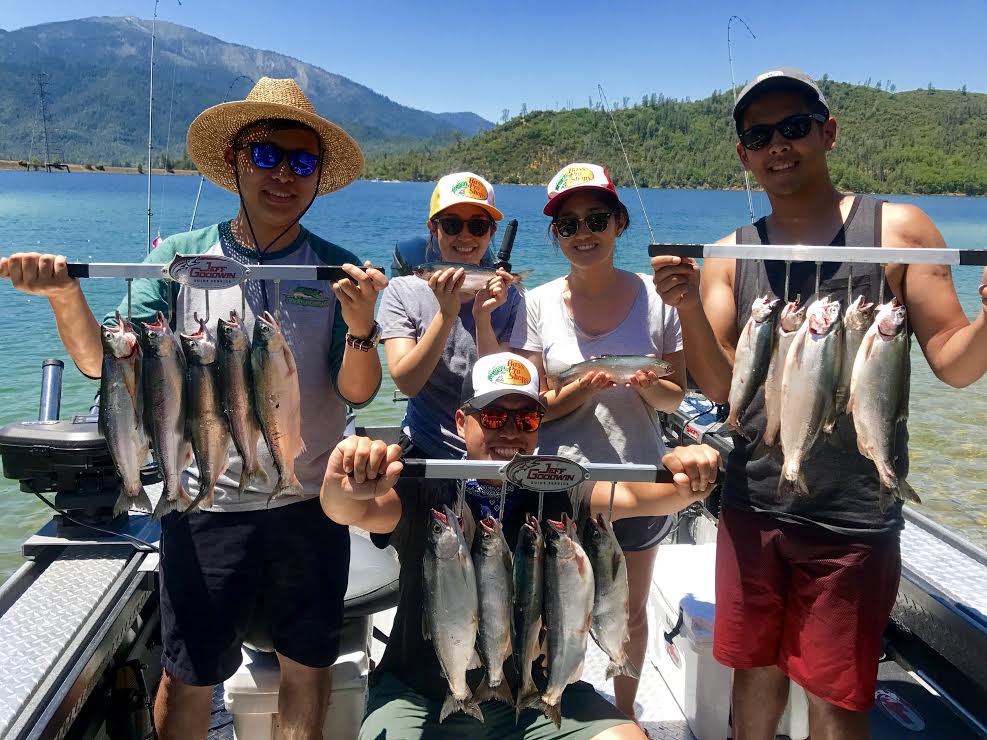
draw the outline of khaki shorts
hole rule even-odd
[[[442,702],[427,699],[410,688],[391,673],[384,673],[377,677],[376,685],[370,689],[367,712],[360,734],[360,740],[455,740],[487,738],[491,740],[541,740],[549,738],[565,738],[569,740],[589,740],[611,727],[630,722],[619,710],[596,692],[590,684],[581,681],[569,686],[563,694],[561,728],[557,729],[552,721],[536,709],[525,709],[516,726],[514,708],[496,700],[482,703],[483,723],[460,712],[447,718],[443,723],[437,722]]]

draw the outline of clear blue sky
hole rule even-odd
[[[355,80],[403,104],[433,111],[472,110],[495,122],[505,107],[515,114],[523,102],[531,109],[586,105],[600,82],[611,102],[657,92],[674,97],[703,98],[715,89],[728,89],[730,82],[726,37],[728,17],[740,13],[758,36],[754,41],[740,24],[733,23],[734,62],[738,83],[772,66],[800,66],[813,75],[854,82],[890,80],[901,90],[927,86],[987,91],[987,56],[982,52],[987,24],[987,3],[982,0],[862,0],[734,2],[671,2],[495,0],[470,2],[397,0],[181,0],[159,0],[159,18],[190,26],[225,40],[284,53]],[[0,23],[5,30],[92,15],[132,15],[150,19],[155,0],[44,0],[40,2],[5,3]]]

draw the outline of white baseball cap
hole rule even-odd
[[[430,220],[443,210],[451,206],[461,203],[465,203],[477,206],[486,211],[496,221],[503,219],[503,214],[495,207],[494,188],[486,179],[472,172],[460,172],[447,175],[439,180],[434,189],[430,200],[428,220]]]
[[[460,406],[469,406],[479,409],[504,396],[515,394],[529,397],[538,403],[539,407],[545,409],[541,401],[538,371],[529,360],[510,352],[502,352],[479,358],[463,382]]]
[[[588,163],[572,163],[562,168],[547,184],[548,201],[543,210],[543,214],[553,217],[561,204],[563,197],[580,190],[596,190],[606,192],[619,202],[619,197],[615,186],[606,169],[599,165]]]

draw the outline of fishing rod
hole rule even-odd
[[[756,36],[748,24],[739,15],[732,15],[728,21],[727,35],[728,39],[728,55],[731,78],[732,89],[735,106],[738,101],[738,92],[735,78],[732,51],[731,26],[734,20],[740,21],[748,31],[752,38],[756,40]],[[753,207],[752,192],[750,181],[750,175],[748,170],[744,167],[743,172],[748,200],[749,212],[751,223],[755,222]]]
[[[945,248],[866,247],[821,246],[805,245],[737,245],[662,243],[651,243],[648,248],[649,256],[677,256],[685,258],[726,258],[756,260],[774,260],[790,262],[842,262],[880,264],[919,264],[987,266],[987,248],[965,249]]]
[[[512,219],[507,225],[497,256],[497,261],[494,266],[498,268],[502,268],[511,273],[511,265],[510,258],[518,227],[518,223],[517,219]]]
[[[150,254],[152,247],[152,197],[151,193],[152,187],[152,134],[153,112],[153,82],[154,60],[154,46],[156,34],[156,23],[159,0],[155,0],[152,19],[150,47],[150,61],[148,107],[148,139],[147,172],[147,236],[146,253]],[[181,0],[177,0],[180,7]]]
[[[205,176],[200,174],[200,179],[198,184],[198,188],[189,227],[190,233],[193,229],[195,220],[203,186],[205,180]],[[222,103],[228,102],[232,89],[239,80],[244,79],[253,84],[253,79],[246,75],[241,74],[233,79],[229,85]]]
[[[642,199],[636,178],[633,172],[614,117],[612,112],[609,108],[609,104],[601,84],[598,83],[598,89],[603,100],[605,109],[609,115],[615,136],[621,149],[627,169],[638,198],[652,242],[655,240],[653,229]]]

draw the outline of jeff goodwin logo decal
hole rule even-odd
[[[316,289],[299,286],[291,290],[283,301],[288,304],[311,307],[324,308],[329,306],[330,300],[328,296],[320,290]]]
[[[513,359],[509,359],[505,363],[501,363],[494,366],[488,373],[487,379],[491,382],[507,385],[520,386],[525,386],[531,383],[531,376],[526,366],[522,363]]]
[[[457,195],[477,200],[487,201],[489,196],[488,191],[481,181],[475,178],[470,177],[459,181],[452,187],[452,192]]]
[[[180,284],[199,289],[223,289],[238,285],[249,276],[249,268],[230,257],[221,255],[212,256],[192,255],[176,255],[164,269],[166,275]]]
[[[560,456],[526,456],[518,455],[502,469],[504,477],[510,482],[518,486],[529,490],[550,492],[568,490],[585,481],[589,476],[588,472],[578,463]]]

